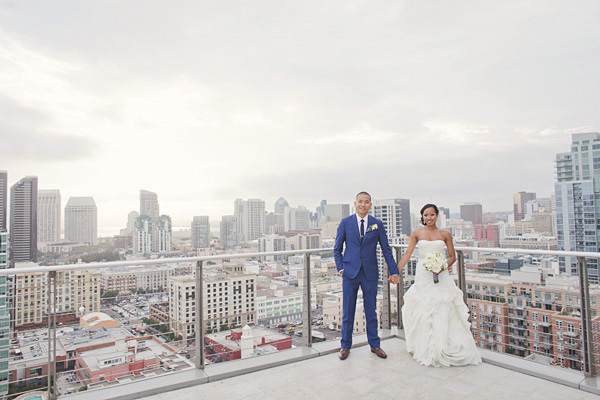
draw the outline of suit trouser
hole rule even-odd
[[[367,335],[368,341],[371,347],[376,348],[380,347],[380,339],[378,335],[378,324],[376,311],[377,281],[368,281],[362,267],[357,276],[351,279],[343,275],[343,308],[342,329],[341,348],[349,349],[352,345],[352,336],[354,325],[358,288],[361,287],[363,294],[363,304],[366,321]]]

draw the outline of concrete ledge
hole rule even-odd
[[[319,356],[320,354],[316,349],[305,347],[299,347],[272,354],[241,360],[234,360],[226,362],[214,364],[206,366],[204,371],[208,377],[208,381],[211,382],[220,380],[265,369],[279,366],[300,361]]]
[[[575,388],[579,388],[584,379],[582,374],[570,370],[548,365],[541,364],[514,356],[504,354],[482,349],[479,349],[484,362],[532,376],[558,383]]]
[[[123,383],[107,387],[75,393],[60,397],[72,400],[96,400],[100,399],[123,400],[131,400],[154,395],[168,391],[194,386],[208,382],[208,378],[207,374],[200,370],[192,369],[142,380],[128,383]]]
[[[579,388],[583,391],[589,392],[598,395],[600,395],[600,379],[598,378],[591,378],[587,377],[589,378],[585,378],[583,382],[581,383]]]

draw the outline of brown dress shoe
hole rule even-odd
[[[378,357],[383,358],[387,358],[387,355],[380,346],[379,348],[371,348],[371,352],[376,354]]]
[[[351,349],[346,349],[342,348],[339,352],[338,357],[339,355],[340,360],[344,360],[348,358],[350,350]]]

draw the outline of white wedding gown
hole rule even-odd
[[[407,349],[420,364],[428,366],[457,366],[481,363],[481,358],[471,333],[468,318],[468,309],[463,300],[463,293],[455,284],[453,279],[446,270],[439,274],[439,283],[434,283],[432,273],[425,270],[423,264],[426,257],[433,252],[445,253],[445,243],[441,240],[419,240],[418,245],[419,254],[414,285],[410,287],[404,296],[405,303],[402,308],[402,319],[404,327]]]

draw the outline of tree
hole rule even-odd
[[[105,291],[105,292],[101,294],[101,297],[106,299],[115,298],[118,296],[119,292],[116,290],[108,290],[110,291]]]

